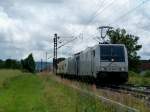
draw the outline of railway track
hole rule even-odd
[[[97,87],[97,88],[108,89],[112,91],[115,91],[121,93],[130,94],[134,96],[143,100],[147,101],[147,102],[150,106],[150,86],[137,86],[129,84],[125,84],[127,85],[102,85]]]

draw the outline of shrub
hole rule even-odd
[[[143,76],[146,77],[150,77],[150,70],[148,70],[144,72]]]
[[[138,73],[131,71],[129,71],[129,76],[136,76],[134,77],[140,76]]]

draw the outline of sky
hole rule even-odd
[[[32,52],[36,61],[40,61],[41,59],[46,60],[46,51],[48,54],[48,60],[51,61],[53,54],[53,37],[56,32],[60,38],[58,42],[58,46],[63,44],[75,38],[78,38],[65,46],[61,47],[58,51],[58,57],[68,57],[77,52],[84,50],[85,48],[93,46],[97,44],[96,38],[100,36],[100,33],[97,28],[100,26],[111,26],[115,28],[122,28],[126,29],[128,33],[135,35],[139,37],[138,43],[143,45],[142,49],[138,53],[142,59],[150,59],[150,12],[149,14],[150,6],[150,0],[88,0],[0,0],[0,59],[6,59],[10,58],[19,60],[28,56]]]

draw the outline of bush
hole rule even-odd
[[[131,71],[129,71],[129,76],[136,76],[134,77],[140,76],[138,73]]]
[[[146,71],[145,71],[143,75],[145,77],[150,77],[150,70]]]

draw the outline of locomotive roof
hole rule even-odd
[[[99,46],[107,46],[105,45],[109,46],[113,46],[111,45],[116,46],[126,46],[123,44],[100,44],[96,45],[92,47],[88,47],[84,50],[74,54],[73,56],[78,56],[80,54],[89,50],[91,50]]]
[[[98,44],[101,46],[106,45],[110,46],[111,45],[116,46],[120,45],[118,46],[124,46],[124,44]]]
[[[124,44],[99,44],[97,45],[96,45],[92,47],[88,47],[84,50],[78,53],[79,54],[83,52],[85,52],[89,50],[91,50],[99,46],[113,46],[111,45],[116,46],[124,46]]]

